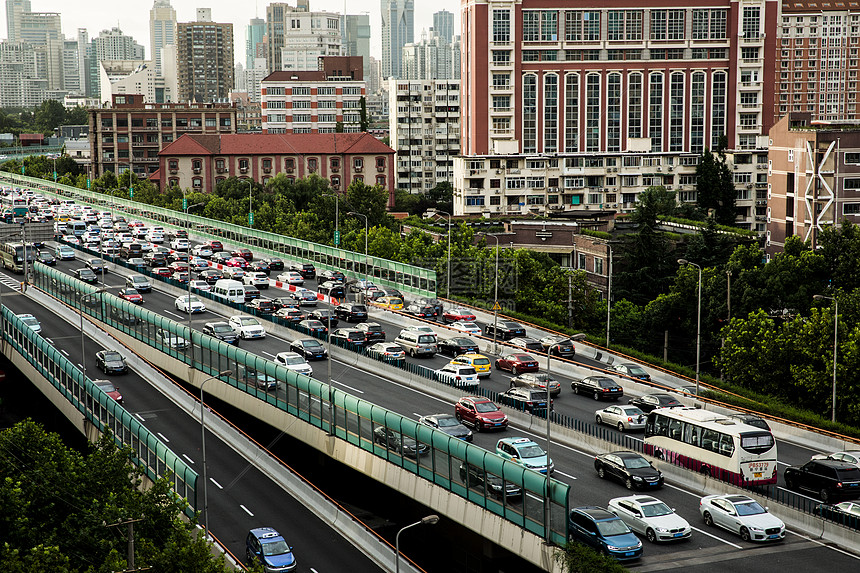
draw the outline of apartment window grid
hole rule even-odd
[[[608,75],[607,84],[607,127],[606,131],[607,145],[607,151],[616,152],[621,151],[621,89],[622,77],[620,73],[612,73]]]
[[[579,42],[581,41],[592,42],[600,40],[600,18],[601,14],[599,11],[565,10],[565,40],[569,42]]]
[[[537,149],[537,76],[533,74],[526,74],[523,80],[523,153],[535,153]]]
[[[636,10],[609,10],[607,14],[607,39],[610,41],[638,41],[642,39],[642,11]]]
[[[642,138],[642,106],[643,84],[643,74],[636,72],[628,75],[628,97],[627,101],[628,117],[628,138]]]
[[[712,84],[711,111],[711,149],[715,149],[719,147],[719,139],[725,134],[726,110],[726,73],[722,71],[718,71],[713,74]]]
[[[761,18],[760,14],[761,10],[760,7],[744,7],[742,13],[742,30],[744,38],[758,38],[760,34]]]
[[[663,83],[664,79],[663,74],[659,73],[651,73],[649,77],[649,135],[651,142],[651,151],[656,152],[662,151],[663,143],[662,139],[663,133]]]
[[[573,73],[565,75],[565,151],[570,152],[575,152],[579,151],[579,88],[580,78],[579,74]]]
[[[548,74],[544,76],[544,92],[543,96],[544,104],[544,152],[549,153],[554,153],[558,151],[558,75],[554,74]]]
[[[493,42],[503,44],[510,42],[510,23],[511,19],[510,10],[504,9],[493,9],[493,20],[492,24],[493,28]]]
[[[600,75],[595,73],[586,75],[586,115],[585,136],[586,134],[585,149],[586,152],[595,152],[600,151],[600,121],[601,117],[600,98]]]
[[[691,106],[690,152],[702,154],[704,150],[704,128],[705,106],[705,73],[700,71],[692,73],[691,86]]]
[[[510,74],[506,73],[495,73],[492,75],[493,79],[493,87],[499,89],[505,89],[510,87]]]
[[[669,132],[669,151],[682,151],[684,139],[684,110],[685,106],[684,95],[685,80],[683,72],[673,72],[670,77],[670,99]]]

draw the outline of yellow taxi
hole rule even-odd
[[[396,310],[398,311],[403,310],[404,304],[402,299],[398,297],[389,296],[379,297],[375,302],[380,307],[391,310]]]
[[[477,373],[479,378],[490,377],[492,369],[490,360],[485,355],[474,353],[460,355],[451,360],[450,364],[463,365],[468,365],[473,367]]]

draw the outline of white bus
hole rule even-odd
[[[644,451],[648,454],[737,485],[760,485],[777,483],[777,447],[773,436],[769,431],[744,424],[720,414],[696,408],[660,408],[649,413],[646,424],[644,444]]]

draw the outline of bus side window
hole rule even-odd
[[[732,436],[724,434],[720,436],[719,453],[729,457],[733,455],[734,447]]]
[[[691,445],[699,446],[699,438],[700,428],[693,424],[685,424],[684,433],[684,442]]]
[[[710,451],[718,452],[719,434],[713,430],[706,429],[702,431],[701,443],[701,447]]]
[[[654,422],[654,435],[665,436],[669,436],[668,429],[668,419],[662,416],[656,415]]]
[[[682,422],[678,420],[670,420],[669,429],[669,437],[675,440],[681,441],[683,432]]]

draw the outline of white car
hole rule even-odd
[[[302,356],[294,352],[281,352],[276,355],[275,361],[279,364],[294,372],[308,376],[312,376],[313,372],[312,368]]]
[[[206,308],[203,302],[195,295],[183,295],[176,298],[175,302],[175,306],[177,310],[187,313],[195,314],[204,312]]]
[[[207,292],[211,290],[211,285],[204,280],[192,280],[190,283],[190,288],[199,290]]]
[[[292,285],[300,286],[304,284],[304,279],[298,272],[291,271],[282,273],[277,276],[278,281]]]
[[[190,247],[190,243],[187,239],[181,238],[177,238],[171,241],[170,245],[172,249],[178,251],[187,252]]]
[[[197,272],[208,269],[210,267],[209,263],[205,259],[198,257],[192,257],[189,262],[189,266],[190,270]]]
[[[857,467],[860,467],[860,451],[856,450],[847,450],[845,451],[835,452],[828,454],[814,454],[811,459],[826,459],[839,461],[852,464]]]
[[[206,245],[198,245],[192,249],[192,255],[199,257],[206,258],[210,258],[213,253],[212,249]]]
[[[423,334],[428,334],[436,336],[436,333],[431,327],[422,325],[411,325],[401,331],[416,332]]]
[[[743,541],[775,541],[785,539],[785,524],[779,519],[771,514],[755,500],[745,495],[727,494],[729,495],[711,495],[701,498],[699,510],[706,524],[710,526],[715,525],[739,535]]]
[[[164,241],[164,236],[162,233],[152,232],[147,233],[147,240],[152,243],[158,244],[162,244]]]
[[[438,380],[449,384],[458,388],[465,388],[474,389],[479,387],[480,381],[476,370],[473,366],[457,364],[448,364],[435,371]]]
[[[450,325],[450,327],[455,330],[467,333],[473,335],[477,336],[481,336],[482,332],[481,328],[477,324],[473,322],[456,322]]]
[[[681,540],[690,538],[692,531],[690,524],[683,518],[676,514],[673,509],[660,500],[650,496],[642,495],[629,496],[610,499],[608,506],[609,511],[621,518],[634,532],[645,535],[649,542]]]
[[[243,283],[247,285],[251,285],[260,288],[268,288],[269,284],[269,280],[267,275],[262,272],[250,272],[245,274],[243,278]]]
[[[41,327],[40,323],[33,314],[19,314],[18,317],[24,324],[36,333],[41,333]]]
[[[645,430],[646,414],[638,407],[631,405],[611,405],[595,412],[596,423],[617,427],[622,432],[632,430]]]
[[[265,338],[266,333],[260,322],[256,318],[249,316],[236,315],[229,318],[229,325],[237,332],[242,339],[254,339]]]

